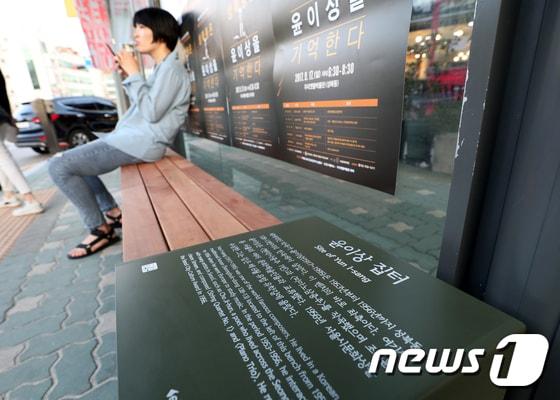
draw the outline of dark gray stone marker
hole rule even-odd
[[[159,399],[340,398],[344,399],[379,398],[387,399],[444,398],[501,398],[504,392],[490,383],[488,369],[497,343],[508,334],[525,332],[522,323],[446,284],[415,269],[385,252],[318,218],[310,218],[134,261],[117,267],[117,334],[119,399]],[[390,348],[400,352],[413,347],[425,349],[484,348],[487,352],[479,361],[483,370],[475,375],[449,374],[428,375],[425,371],[418,375],[388,374],[382,369],[374,376],[367,372],[375,349]],[[465,354],[461,366],[470,365]]]

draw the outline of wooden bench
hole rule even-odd
[[[121,177],[123,204],[123,261],[128,261],[197,244],[279,224],[281,221],[201,169],[170,150],[161,161],[126,166],[121,168]]]

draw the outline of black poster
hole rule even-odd
[[[335,177],[374,188],[392,194],[395,190],[401,128],[405,54],[411,11],[411,0],[381,0],[374,2],[362,0],[267,1],[261,0],[207,0],[187,3],[187,10],[194,13],[196,20],[194,31],[194,56],[198,64],[196,90],[201,107],[192,107],[193,114],[202,115],[207,138],[287,161]]]
[[[276,49],[274,68],[274,80],[283,130],[281,136],[284,159],[295,164],[346,180],[365,185],[394,194],[398,161],[402,110],[405,51],[411,12],[411,2],[407,0],[381,0],[373,2],[362,0],[319,0],[315,1],[293,0],[289,1],[273,1],[272,11]]]
[[[229,129],[227,109],[227,91],[224,70],[221,33],[220,4],[220,0],[196,0],[187,2],[187,10],[193,13],[196,19],[194,31],[194,51],[199,70],[200,80],[197,84],[197,92],[200,97],[204,119],[206,137],[212,140],[229,145],[231,141]]]
[[[188,131],[193,134],[199,136],[205,136],[204,119],[200,95],[198,89],[198,83],[202,81],[202,77],[200,67],[194,53],[194,32],[196,21],[196,17],[194,12],[182,14],[181,33],[181,41],[185,54],[185,66],[191,82],[191,98],[187,122],[188,126]]]
[[[223,0],[222,17],[224,22],[221,29],[224,47],[224,59],[228,84],[228,94],[230,118],[234,145],[241,148],[270,156],[276,156],[278,149],[278,131],[274,108],[273,66],[274,54],[274,42],[269,0],[239,0],[233,1]]]

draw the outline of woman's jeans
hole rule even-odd
[[[139,163],[143,161],[107,144],[101,140],[96,140],[87,144],[59,153],[49,161],[49,174],[54,182],[79,211],[86,226],[91,230],[106,222],[103,213],[112,209],[118,207],[114,199],[98,176],[102,174],[110,172],[123,165]]]
[[[16,189],[21,194],[31,193],[31,190],[22,173],[4,143],[4,139],[7,135],[9,129],[17,129],[8,124],[0,123],[0,184],[4,192],[15,192]]]

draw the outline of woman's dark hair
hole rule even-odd
[[[153,7],[149,7],[140,10],[135,13],[133,20],[133,25],[141,24],[151,29],[153,33],[153,38],[154,42],[164,42],[170,51],[174,50],[175,47],[180,34],[180,28],[178,23],[174,17],[168,12],[162,9]]]

